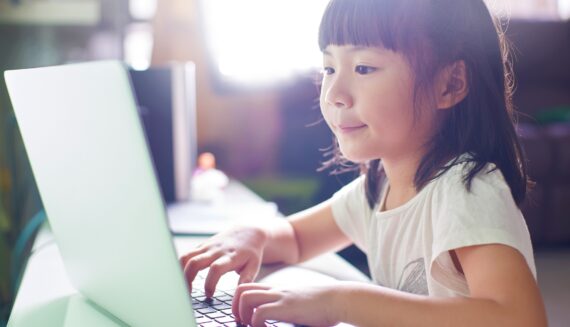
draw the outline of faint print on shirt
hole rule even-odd
[[[398,290],[410,293],[421,295],[429,295],[428,292],[425,267],[425,263],[423,258],[419,258],[407,264],[404,268],[401,275],[400,279],[398,283]]]

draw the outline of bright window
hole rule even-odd
[[[310,68],[322,65],[322,56],[318,48],[318,26],[328,0],[282,0],[278,1],[262,0],[201,0],[208,47],[221,74],[226,78],[234,82],[241,82],[256,84],[283,79]]]

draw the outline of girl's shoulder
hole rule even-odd
[[[434,182],[433,188],[435,193],[438,193],[446,198],[481,198],[488,199],[494,196],[498,197],[497,199],[513,201],[510,189],[502,173],[494,163],[485,163],[482,168],[469,180],[469,175],[477,163],[474,160],[468,153],[451,160],[448,164],[449,168],[440,175]]]

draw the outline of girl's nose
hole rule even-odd
[[[336,108],[341,109],[351,108],[353,104],[353,100],[348,91],[341,81],[331,81],[330,85],[326,91],[325,101],[330,105]]]

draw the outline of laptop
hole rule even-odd
[[[72,285],[95,304],[130,326],[213,326],[233,325],[231,321],[223,322],[208,321],[210,308],[199,296],[192,300],[185,282],[168,227],[165,208],[125,65],[116,61],[95,62],[5,72],[7,86],[32,169],[50,225]],[[226,304],[231,303],[231,293],[218,292],[224,299],[215,303],[223,307],[220,311],[231,317],[231,312]]]

